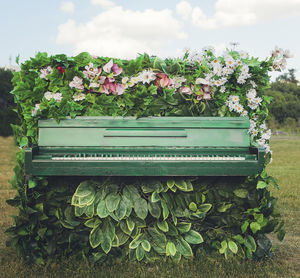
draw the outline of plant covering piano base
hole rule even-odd
[[[223,57],[216,57],[212,49],[205,49],[201,59],[190,59],[188,52],[182,59],[161,60],[144,54],[131,61],[89,56],[86,52],[71,58],[64,55],[48,56],[44,52],[23,63],[20,72],[16,72],[13,80],[15,87],[13,91],[21,124],[13,127],[17,143],[21,149],[16,158],[15,174],[11,182],[17,193],[16,197],[6,202],[19,208],[19,214],[15,218],[15,225],[8,229],[7,245],[12,246],[30,262],[43,264],[49,256],[76,254],[94,262],[103,262],[110,258],[121,257],[141,261],[192,258],[196,251],[219,252],[227,257],[236,255],[245,258],[259,258],[271,255],[272,244],[266,235],[274,230],[281,240],[284,236],[283,223],[275,209],[276,201],[268,189],[269,185],[277,186],[276,180],[268,175],[264,167],[272,159],[269,144],[270,133],[265,124],[268,114],[267,105],[271,100],[262,94],[269,81],[268,71],[278,62],[278,53],[263,61],[250,57],[244,52],[230,51]],[[124,122],[124,117],[134,117],[131,123],[145,122],[134,127],[114,126],[97,126],[100,122],[91,120],[100,117],[121,117],[113,123]],[[168,121],[174,117],[183,121]],[[103,144],[99,153],[99,140]],[[100,171],[101,165],[105,165],[106,169]],[[144,170],[136,169],[142,165]]]

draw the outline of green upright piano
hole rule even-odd
[[[58,124],[54,119],[40,120],[38,126],[38,145],[25,150],[25,172],[27,176],[246,176],[260,173],[264,166],[264,150],[251,143],[251,138],[248,132],[249,128],[249,119],[245,117],[150,117],[137,119],[133,117],[78,117],[74,119],[68,118],[61,120]]]

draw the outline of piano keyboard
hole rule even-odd
[[[220,161],[218,160],[227,161],[238,161],[245,160],[245,157],[239,156],[215,156],[209,155],[211,156],[205,155],[169,155],[139,156],[129,156],[123,155],[119,156],[115,155],[87,155],[89,156],[81,155],[67,155],[65,156],[52,157],[52,160],[73,161],[130,161]]]

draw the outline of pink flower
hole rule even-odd
[[[122,95],[123,94],[125,89],[123,84],[120,84],[120,83],[116,85],[116,92],[118,95]]]
[[[167,74],[163,73],[158,73],[155,75],[159,78],[156,79],[156,86],[159,87],[163,87],[161,88],[165,87],[172,86],[173,83],[171,79],[168,78]]]
[[[192,92],[191,88],[184,86],[181,88],[181,92],[184,94],[190,95],[193,94],[193,90]]]
[[[112,68],[111,68],[114,74],[114,76],[116,76],[120,74],[121,72],[122,74],[123,69],[119,67],[118,66],[117,64],[113,64]]]
[[[106,79],[106,77],[104,76],[100,76],[99,78],[99,82],[100,84],[104,84],[104,83]]]

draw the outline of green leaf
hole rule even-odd
[[[186,182],[184,181],[186,180],[180,179],[178,180],[176,180],[175,183],[176,186],[179,190],[186,191],[188,190],[188,186]]]
[[[161,222],[159,221],[157,221],[157,225],[160,230],[164,232],[168,232],[169,229],[168,224],[165,220]]]
[[[176,248],[179,253],[186,257],[191,257],[193,255],[192,250],[189,244],[182,238],[181,238],[176,241]]]
[[[244,239],[244,245],[253,252],[257,251],[256,250],[256,243],[253,237],[249,235],[247,235]]]
[[[242,234],[243,233],[245,233],[249,225],[249,222],[247,221],[245,221],[241,227]]]
[[[254,234],[261,229],[261,227],[259,223],[257,222],[253,222],[250,224],[250,228]]]
[[[177,227],[178,231],[181,233],[187,233],[191,228],[191,223],[185,222],[182,222],[178,223],[176,227]]]
[[[92,186],[90,181],[84,181],[80,183],[76,190],[74,194],[75,195],[80,198],[86,197],[87,196],[91,194],[95,194],[95,190],[93,186]]]
[[[171,179],[167,180],[167,185],[170,189],[171,188],[175,185],[175,183],[174,179]]]
[[[163,220],[165,220],[169,215],[169,210],[165,201],[163,200],[161,200],[161,204],[163,209]]]
[[[107,209],[105,202],[105,200],[101,200],[98,205],[97,208],[97,215],[101,218],[105,218],[109,215],[109,211]]]
[[[28,183],[28,188],[31,188],[29,189],[36,187],[38,183],[37,182],[35,179],[29,178]]]
[[[124,187],[123,192],[124,196],[128,199],[132,201],[133,203],[137,200],[140,199],[140,194],[138,190],[135,186],[131,185],[128,185]]]
[[[104,239],[103,232],[99,226],[98,226],[92,230],[89,235],[89,239],[90,245],[91,245],[93,249],[94,248],[98,247],[103,240]]]
[[[125,201],[122,199],[124,198],[122,198],[119,203],[117,208],[116,209],[115,214],[118,219],[121,220],[126,216],[127,207]]]
[[[141,244],[143,248],[146,252],[150,252],[151,248],[151,245],[148,240],[143,240]]]
[[[190,192],[193,191],[193,186],[191,182],[192,181],[186,181],[187,187],[186,192]]]
[[[134,210],[136,214],[139,218],[144,219],[147,217],[148,211],[147,201],[145,199],[141,198],[140,198],[136,200],[135,201],[134,206]]]
[[[140,234],[132,240],[129,245],[129,248],[132,249],[136,249],[142,242],[142,234]]]
[[[207,212],[211,209],[212,205],[213,204],[209,204],[208,203],[204,204],[201,204],[198,208],[197,213],[198,211],[201,212],[206,213]]]
[[[150,201],[148,203],[148,209],[150,213],[154,218],[159,219],[159,218],[161,214],[161,208],[159,204],[158,203],[154,203]]]
[[[135,223],[130,217],[126,219],[127,226],[130,232],[132,232],[135,226]]]
[[[116,193],[111,193],[107,195],[105,199],[105,203],[108,211],[111,212],[115,211],[117,208],[121,199],[120,195]],[[125,212],[126,214],[126,211]]]
[[[21,141],[20,142],[20,146],[21,148],[28,145],[28,138],[26,137],[22,137]]]
[[[258,181],[257,185],[257,189],[263,189],[267,187],[267,183],[263,181]]]
[[[143,248],[140,244],[136,249],[136,257],[138,261],[141,261],[144,257],[145,253]]]
[[[221,248],[219,249],[219,253],[222,254],[224,254],[226,251],[228,247],[227,241],[225,240],[224,239],[221,243]]]
[[[284,229],[279,229],[281,230],[278,230],[277,234],[276,234],[279,241],[282,241],[284,238],[286,233]]]
[[[169,240],[166,246],[166,255],[168,256],[172,255],[170,256],[174,256],[176,253],[176,247],[174,243],[170,241]]]
[[[235,192],[234,193],[237,197],[242,198],[247,198],[248,196],[248,191],[245,189],[237,189],[233,191]]]
[[[193,244],[199,244],[203,242],[203,239],[201,235],[197,231],[191,230],[185,234],[184,237],[184,238],[188,243]]]
[[[112,241],[110,237],[106,235],[105,236],[104,234],[103,239],[101,243],[101,247],[106,254],[108,254],[111,249],[112,245]]]
[[[189,209],[195,212],[196,210],[197,212],[197,207],[196,203],[192,202],[189,204]]]
[[[238,247],[236,243],[234,241],[230,240],[228,243],[228,246],[231,251],[235,254],[238,252]]]
[[[160,199],[160,197],[158,193],[157,192],[153,192],[151,198],[151,202],[155,203],[159,201]]]

